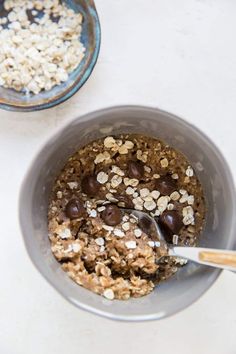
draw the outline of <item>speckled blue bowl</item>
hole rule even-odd
[[[15,111],[21,111],[26,112],[50,108],[63,102],[69,98],[77,92],[90,76],[98,57],[101,39],[101,33],[99,20],[95,5],[93,0],[70,0],[65,1],[69,7],[74,9],[74,11],[82,13],[84,19],[83,21],[81,41],[86,48],[85,56],[75,71],[71,73],[68,80],[60,85],[56,86],[49,91],[44,91],[36,95],[27,96],[20,92],[16,92],[15,90],[0,87],[0,108]]]

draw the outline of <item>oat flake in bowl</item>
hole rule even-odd
[[[205,202],[201,185],[186,157],[172,147],[157,139],[135,134],[124,134],[116,137],[109,136],[104,139],[97,140],[81,148],[70,158],[54,183],[48,213],[49,236],[53,254],[60,263],[63,270],[78,284],[111,300],[115,298],[124,300],[149,294],[158,283],[171,277],[185,262],[181,259],[174,257],[165,257],[166,249],[156,235],[152,235],[147,225],[141,225],[135,216],[119,209],[124,207],[145,211],[158,220],[168,242],[177,243],[181,245],[195,246],[204,225],[205,217]],[[157,265],[156,259],[161,259]]]
[[[21,92],[37,94],[44,90],[48,91],[57,85],[67,81],[70,73],[76,69],[84,57],[85,49],[80,40],[83,19],[81,13],[76,13],[58,0],[37,1],[21,0],[5,0],[3,6],[6,13],[4,17],[0,18],[0,42],[1,46],[0,61],[0,85],[6,88],[11,88],[17,91]]]

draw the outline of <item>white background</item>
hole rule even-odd
[[[120,323],[112,322],[78,310],[61,298],[46,282],[31,264],[23,245],[17,218],[18,191],[25,172],[35,154],[51,134],[63,124],[83,113],[106,106],[118,104],[142,104],[156,106],[186,118],[200,128],[211,137],[223,152],[236,176],[235,142],[236,126],[236,49],[235,45],[236,25],[236,0],[96,0],[102,26],[102,47],[96,68],[88,82],[74,97],[62,105],[47,111],[23,114],[0,111],[0,213],[1,217],[0,270],[0,354],[94,354],[146,353],[185,354],[236,354],[236,274],[224,272],[208,292],[195,304],[181,313],[160,322],[140,323]]]

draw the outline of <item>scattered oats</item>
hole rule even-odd
[[[60,199],[61,199],[63,195],[61,191],[58,191],[57,194],[57,198]]]
[[[143,200],[148,202],[153,201],[153,199],[151,195],[148,196],[144,198],[142,198]]]
[[[102,152],[104,153],[99,153],[96,157],[94,161],[95,165],[96,164],[104,162],[108,162],[112,159],[111,158],[110,154],[106,151]]]
[[[122,219],[123,222],[125,222],[129,220],[129,216],[128,215],[124,215]]]
[[[188,204],[189,205],[193,205],[194,203],[194,196],[193,195],[189,195],[187,200]]]
[[[93,218],[97,217],[97,211],[94,209],[93,209],[89,212],[89,216]]]
[[[59,230],[58,235],[61,239],[67,239],[71,237],[72,236],[71,233],[70,229],[66,228],[63,228]]]
[[[137,150],[137,159],[142,161],[142,162],[146,163],[147,161],[148,152],[142,152],[141,150]]]
[[[151,173],[151,168],[147,166],[144,166],[144,170],[148,173]]]
[[[58,1],[35,1],[19,0],[13,2],[9,0],[0,2],[9,10],[7,17],[0,19],[2,24],[10,22],[9,27],[1,30],[0,34],[1,50],[1,60],[0,77],[6,78],[3,85],[7,88],[12,88],[26,95],[31,93],[36,94],[43,90],[47,91],[63,82],[67,81],[69,74],[77,68],[84,56],[85,48],[80,39],[82,28],[82,15],[73,11],[62,2],[59,6]],[[33,19],[35,23],[32,24],[28,21],[27,10],[31,9],[33,15],[37,14],[37,10],[42,10],[42,17]],[[51,16],[56,13],[59,18],[58,24],[52,21]]]
[[[190,215],[194,215],[194,211],[192,207],[190,206],[186,206],[188,207],[184,207],[182,211],[183,216]]]
[[[155,244],[155,242],[153,241],[148,241],[147,244],[152,248],[154,248]]]
[[[156,204],[153,200],[151,201],[145,201],[144,203],[144,207],[145,209],[150,211],[155,209],[156,208]]]
[[[106,208],[103,206],[99,207],[97,209],[98,212],[101,212],[105,210]]]
[[[126,192],[127,195],[131,195],[136,191],[131,187],[127,187]]]
[[[76,243],[74,243],[73,245],[72,243],[72,248],[75,253],[78,253],[81,249],[81,248],[80,244]]]
[[[106,188],[109,190],[111,187],[111,183],[109,182],[106,183]]]
[[[122,230],[118,229],[114,229],[114,232],[115,236],[120,237],[121,238],[125,236],[125,234]]]
[[[128,148],[124,145],[123,145],[118,149],[120,150],[118,150],[121,155],[127,154],[128,152]]]
[[[115,296],[113,290],[111,289],[105,289],[103,293],[104,297],[109,300],[113,300]]]
[[[161,167],[164,168],[168,167],[168,163],[169,164],[167,159],[165,158],[164,158],[160,160]]]
[[[134,235],[138,238],[141,237],[142,233],[143,232],[139,229],[135,229],[134,231]]]
[[[155,199],[158,199],[160,195],[160,192],[158,190],[154,190],[151,192],[151,196]]]
[[[174,208],[174,204],[170,203],[169,203],[167,207],[167,210],[173,210]]]
[[[160,175],[158,174],[154,174],[153,177],[155,179],[159,179],[160,177]]]
[[[134,209],[137,210],[142,211],[143,209],[143,205],[141,204],[137,204],[139,203],[135,204]]]
[[[183,224],[186,225],[194,224],[194,216],[189,214],[186,214],[188,215],[184,216],[183,220]]]
[[[186,170],[186,176],[191,177],[192,177],[194,173],[192,167],[190,166],[188,166]]]
[[[187,194],[187,191],[184,189],[180,189],[179,191],[181,195],[183,195]]]
[[[109,136],[110,137],[106,137],[104,140],[104,146],[107,148],[112,148],[116,145],[116,141],[113,137]]]
[[[142,198],[140,197],[136,197],[138,198],[134,198],[133,201],[134,204],[143,204],[144,202]]]
[[[118,175],[114,175],[111,180],[111,184],[112,188],[117,188],[122,182],[122,177]]]
[[[67,183],[69,187],[69,188],[73,190],[73,189],[77,189],[78,187],[78,182],[69,182]]]
[[[184,194],[179,200],[180,203],[184,203],[188,201],[188,194]]]
[[[108,174],[107,174],[102,171],[98,173],[97,177],[97,181],[101,184],[105,184],[108,180]]]
[[[114,228],[111,226],[110,226],[103,224],[102,227],[104,229],[107,231],[113,231]]]
[[[137,198],[139,196],[138,192],[134,192],[132,196],[134,197],[132,198]]]
[[[50,209],[54,212],[58,211],[57,210],[57,207],[55,206],[54,206]]]
[[[174,234],[172,238],[172,241],[174,245],[177,245],[178,243],[179,236]]]
[[[69,245],[68,245],[67,249],[64,250],[65,253],[69,253],[73,251],[73,248],[71,244]]]
[[[99,246],[103,246],[105,242],[103,238],[101,237],[95,239],[95,243]]]
[[[100,253],[101,251],[101,253],[105,251],[105,246],[101,246],[99,250]]]
[[[125,246],[129,249],[135,249],[136,247],[136,241],[127,241],[126,243],[125,241]]]
[[[106,196],[106,197],[109,201],[114,203],[118,202],[118,198],[117,200],[111,193],[107,193]]]
[[[147,188],[144,188],[140,189],[140,196],[143,198],[147,197],[150,193],[149,189]]]
[[[160,212],[162,212],[166,210],[169,200],[170,199],[166,196],[161,196],[157,201],[157,205]]]
[[[112,168],[111,172],[118,175],[119,176],[123,177],[125,174],[118,166],[113,165]]]
[[[157,247],[157,248],[161,246],[161,245],[160,241],[155,241],[155,247]]]
[[[124,181],[125,186],[129,186],[136,187],[139,183],[140,182],[136,179],[130,179],[126,177],[125,176]]]
[[[180,194],[176,191],[174,191],[174,192],[170,194],[170,198],[174,201],[176,201],[180,198]]]
[[[126,205],[125,202],[118,202],[117,206],[118,205],[120,207],[125,208]]]
[[[176,180],[179,178],[178,174],[177,173],[173,173],[171,177]]]
[[[128,222],[124,222],[126,223],[122,224],[122,227],[124,231],[128,231],[130,228],[130,223]]]
[[[134,147],[134,143],[131,141],[127,141],[129,140],[125,141],[124,145],[125,145],[127,149],[132,149]]]
[[[118,139],[117,138],[116,143],[119,147],[122,146],[123,143],[121,139]]]

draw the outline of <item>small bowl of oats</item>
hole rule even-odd
[[[36,157],[25,178],[20,195],[20,223],[27,251],[34,265],[56,290],[75,306],[115,320],[134,321],[160,319],[171,315],[187,307],[199,298],[214,282],[221,270],[195,263],[179,257],[167,257],[165,244],[152,229],[148,220],[141,222],[133,211],[141,211],[154,218],[162,230],[166,243],[179,246],[235,249],[235,226],[236,200],[233,180],[226,162],[213,142],[195,127],[174,115],[150,107],[120,106],[89,113],[71,122],[48,141]]]
[[[64,1],[56,0],[38,1],[18,0],[14,1],[6,0],[0,3],[0,41],[1,45],[0,62],[0,108],[18,111],[31,111],[49,108],[65,101],[77,92],[89,77],[96,63],[99,52],[101,38],[99,18],[93,0]]]

